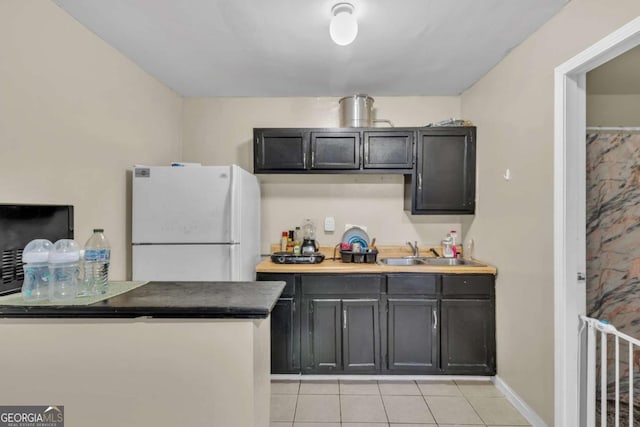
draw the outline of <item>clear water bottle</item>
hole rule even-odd
[[[22,287],[22,295],[25,301],[46,301],[48,297],[49,274],[48,261],[49,253],[54,246],[49,240],[43,239],[36,239],[28,243],[25,247],[22,254],[22,260],[24,264],[24,279]]]
[[[82,290],[87,295],[96,295],[105,294],[108,290],[108,273],[110,261],[110,246],[108,241],[104,235],[104,229],[94,229],[92,235],[85,244],[83,265],[84,275]]]
[[[76,296],[78,284],[80,249],[78,244],[74,241],[70,239],[61,239],[54,244],[52,249],[49,253],[48,259],[49,275],[49,284],[48,293],[50,301],[65,301],[74,299]]]

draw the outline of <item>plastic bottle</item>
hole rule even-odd
[[[82,295],[96,295],[105,294],[108,290],[108,273],[110,261],[110,246],[108,241],[104,235],[104,229],[94,229],[92,234],[85,244],[83,265],[84,269],[84,276],[82,290]]]
[[[449,237],[450,235],[452,241],[452,245],[453,257],[456,258],[457,258],[458,254],[457,241],[457,233],[455,230],[451,230],[449,234]]]
[[[443,241],[442,239],[442,254],[444,258],[453,258],[454,256],[452,246],[452,241],[451,236],[447,236]]]
[[[288,237],[288,233],[287,231],[283,231],[282,234],[280,246],[280,248],[282,252],[286,252],[287,250]]]
[[[22,295],[25,301],[44,301],[48,299],[49,274],[48,261],[49,253],[54,246],[49,240],[43,239],[36,239],[28,243],[25,247],[22,254],[22,261],[25,263],[24,268],[24,279],[22,287]]]
[[[80,250],[79,246],[75,241],[68,239],[61,239],[54,244],[52,249],[49,253],[48,259],[49,275],[49,282],[48,293],[50,301],[62,301],[75,299],[78,285],[79,261],[79,254]]]

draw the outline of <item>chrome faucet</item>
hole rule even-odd
[[[419,257],[419,250],[417,241],[415,241],[413,245],[411,242],[407,241],[406,243],[411,249],[413,253],[413,257]]]

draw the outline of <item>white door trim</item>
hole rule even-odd
[[[578,427],[579,422],[578,355],[578,314],[586,314],[586,296],[585,283],[577,280],[577,272],[585,272],[585,183],[586,73],[632,48],[640,44],[640,16],[566,62],[555,69],[554,180],[554,329],[555,377],[554,381],[555,403],[555,426]]]

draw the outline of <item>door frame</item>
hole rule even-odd
[[[555,425],[569,427],[578,426],[580,416],[578,374],[578,315],[586,313],[586,280],[578,280],[578,273],[586,274],[586,234],[585,177],[586,145],[585,141],[586,123],[586,73],[640,44],[640,16],[572,58],[555,69],[554,132],[554,332],[554,359]]]

